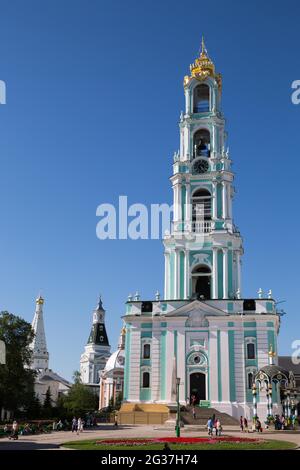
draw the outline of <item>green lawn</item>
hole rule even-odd
[[[214,444],[203,443],[201,444],[169,444],[171,450],[239,450],[284,450],[296,448],[296,444],[290,442],[274,440],[264,440],[266,441],[243,443],[222,442]],[[64,443],[63,446],[71,449],[80,450],[163,450],[164,445],[163,443],[155,444],[149,444],[138,446],[117,446],[97,445],[95,440],[85,440],[83,441],[73,441]]]

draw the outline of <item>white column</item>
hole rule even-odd
[[[165,257],[165,270],[164,289],[164,299],[168,299],[169,297],[169,272],[170,254],[167,252],[164,253]]]
[[[218,299],[218,251],[217,247],[213,247],[213,297],[214,299]]]
[[[226,182],[223,181],[222,184],[222,206],[223,210],[222,215],[223,215],[223,219],[226,219],[227,217],[227,186]]]
[[[232,189],[231,185],[228,185],[228,216],[231,220],[232,218]]]
[[[191,195],[191,187],[189,182],[187,182],[186,185],[186,200],[185,202],[186,206],[185,211],[186,223],[187,221],[190,225],[192,218],[192,214]]]
[[[174,259],[175,257],[174,264],[174,299],[178,299],[179,297],[179,274],[180,276],[179,269],[179,258],[180,258],[178,249],[175,249],[174,254]]]
[[[186,114],[190,114],[190,93],[189,88],[186,88],[185,91],[185,104]]]
[[[189,283],[190,278],[189,271],[189,250],[185,250],[185,267],[184,271],[185,279],[185,297],[186,299],[189,298],[189,287],[190,281]]]
[[[237,278],[237,289],[235,290],[240,290],[241,293],[241,263],[240,250],[236,251],[236,260]]]
[[[217,182],[215,181],[212,182],[213,188],[213,195],[212,203],[213,219],[217,219]]]
[[[189,153],[189,159],[191,159],[193,152],[192,148],[191,150],[190,147],[190,128],[187,124],[184,129],[184,143],[185,153],[185,157],[186,159]]]
[[[223,253],[223,297],[224,299],[228,298],[228,249],[227,247],[223,247],[222,249]]]

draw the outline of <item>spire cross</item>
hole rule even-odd
[[[204,40],[204,36],[202,34],[201,47],[201,53],[198,55],[205,54],[203,55],[208,55]]]

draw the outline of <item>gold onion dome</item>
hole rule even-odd
[[[200,56],[196,59],[194,63],[190,65],[190,71],[191,75],[189,77],[188,75],[184,77],[184,86],[187,86],[193,78],[195,78],[200,81],[204,81],[208,77],[214,78],[217,82],[219,88],[221,88],[222,83],[221,74],[215,72],[215,68],[214,64],[210,58],[209,58],[207,50],[204,43],[204,39],[202,36],[202,43]]]

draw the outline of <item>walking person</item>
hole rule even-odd
[[[79,417],[77,421],[77,435],[79,435],[79,433],[83,431],[83,426],[82,419]]]
[[[212,436],[213,432],[213,422],[211,416],[208,420],[207,424],[208,434],[210,436]]]
[[[196,413],[195,406],[193,406],[192,411],[193,419],[196,419]]]
[[[76,417],[73,417],[72,422],[71,429],[73,434],[73,432],[76,432],[77,428],[77,421]]]
[[[16,420],[14,420],[12,426],[12,432],[10,437],[9,438],[9,439],[18,440],[19,425],[18,424]]]
[[[215,424],[216,432],[216,436],[221,436],[222,428],[221,424],[220,419],[217,419]]]
[[[244,417],[244,424],[243,422],[244,426],[244,432],[248,432],[247,433],[249,432],[248,427],[248,421],[246,417]]]
[[[256,431],[259,432],[257,433],[262,432],[262,428],[261,421],[260,422],[259,418],[257,418],[256,423]]]
[[[244,421],[243,416],[240,416],[240,429],[242,433],[244,430]]]

